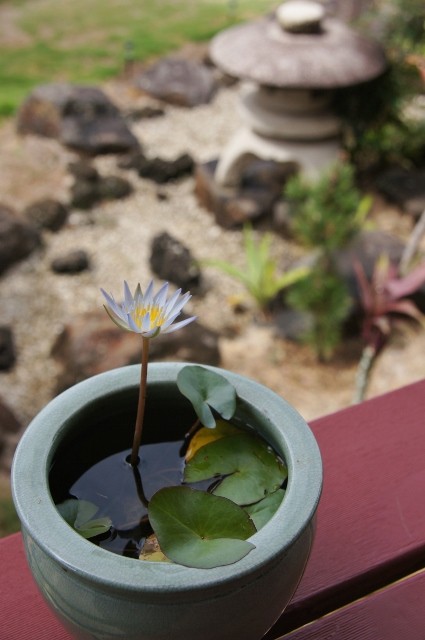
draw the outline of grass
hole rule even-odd
[[[42,83],[64,81],[79,83],[99,83],[122,72],[129,50],[135,60],[144,61],[177,49],[188,41],[207,41],[217,32],[233,24],[265,13],[277,5],[269,0],[110,0],[106,3],[100,0],[74,0],[70,2],[60,3],[55,0],[34,0],[0,1],[0,24],[2,20],[2,12],[8,8],[11,12],[12,30],[5,27],[3,34],[0,28],[0,115],[11,115],[34,86]]]

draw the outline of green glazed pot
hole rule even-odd
[[[137,402],[140,367],[130,366],[101,374],[76,385],[50,402],[31,423],[20,442],[15,455],[12,472],[13,497],[21,523],[29,566],[46,601],[72,635],[81,640],[228,640],[232,638],[259,640],[279,617],[290,599],[302,575],[310,552],[314,531],[314,517],[321,492],[322,468],[318,446],[308,426],[298,413],[279,396],[252,380],[218,369],[236,388],[239,399],[236,417],[259,432],[287,462],[289,477],[285,498],[273,518],[251,538],[256,548],[236,564],[210,569],[192,569],[170,563],[142,562],[110,553],[79,536],[60,516],[52,500],[49,485],[49,474],[56,450],[64,448],[74,435],[88,432],[102,414],[114,417],[118,428],[120,415]],[[148,385],[148,406],[155,417],[155,409],[170,406],[172,412],[187,411],[176,385],[177,374],[184,365],[176,363],[153,363],[149,366]]]

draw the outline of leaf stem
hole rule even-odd
[[[130,462],[133,467],[137,466],[139,459],[138,455],[142,436],[143,423],[146,403],[147,383],[148,356],[149,352],[149,338],[143,337],[142,350],[141,375],[139,391],[138,407],[137,412],[132,450]]]

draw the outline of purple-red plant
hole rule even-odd
[[[361,401],[364,397],[372,364],[376,357],[387,343],[394,325],[401,317],[413,318],[419,322],[425,327],[425,317],[412,300],[407,297],[416,292],[425,281],[425,260],[405,276],[400,275],[398,266],[391,263],[388,256],[383,255],[376,262],[371,279],[369,281],[359,260],[354,262],[354,268],[358,283],[361,303],[364,315],[362,331],[362,335],[365,345],[359,366],[357,384],[356,402]]]

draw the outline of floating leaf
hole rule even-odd
[[[241,430],[225,420],[217,420],[215,429],[212,429],[203,427],[197,431],[190,441],[188,449],[185,458],[188,462],[199,449],[209,443],[231,435],[235,435],[241,432]]]
[[[57,509],[67,523],[78,533],[85,538],[90,538],[108,532],[112,525],[112,520],[108,517],[104,517],[93,520],[93,516],[98,512],[98,507],[94,504],[85,500],[69,499],[57,505]]]
[[[227,437],[216,441],[202,447],[186,465],[184,475],[184,482],[192,483],[223,475],[226,476],[213,491],[215,495],[228,498],[239,505],[244,505],[254,503],[280,488],[287,475],[286,467],[269,446],[265,442],[254,436],[247,434],[241,434]]]
[[[271,518],[277,510],[283,500],[285,493],[284,489],[280,489],[268,495],[258,502],[251,505],[246,506],[245,509],[250,516],[258,530],[262,528]]]
[[[156,536],[153,534],[147,537],[141,549],[139,556],[139,560],[155,562],[161,561],[162,562],[170,562],[170,560],[165,556],[160,547]]]
[[[179,373],[177,377],[177,385],[181,393],[190,400],[198,417],[203,425],[209,428],[214,428],[216,424],[211,408],[215,410],[219,415],[225,419],[229,419],[233,416],[236,406],[236,392],[233,386],[221,375],[215,372],[200,366],[194,365],[184,367]]]
[[[229,500],[201,491],[181,486],[179,487],[167,487],[160,490],[153,496],[149,504],[149,518],[163,552],[174,562],[190,567],[206,569],[234,563],[244,557],[255,546],[246,539],[256,532],[255,526],[245,511]]]

